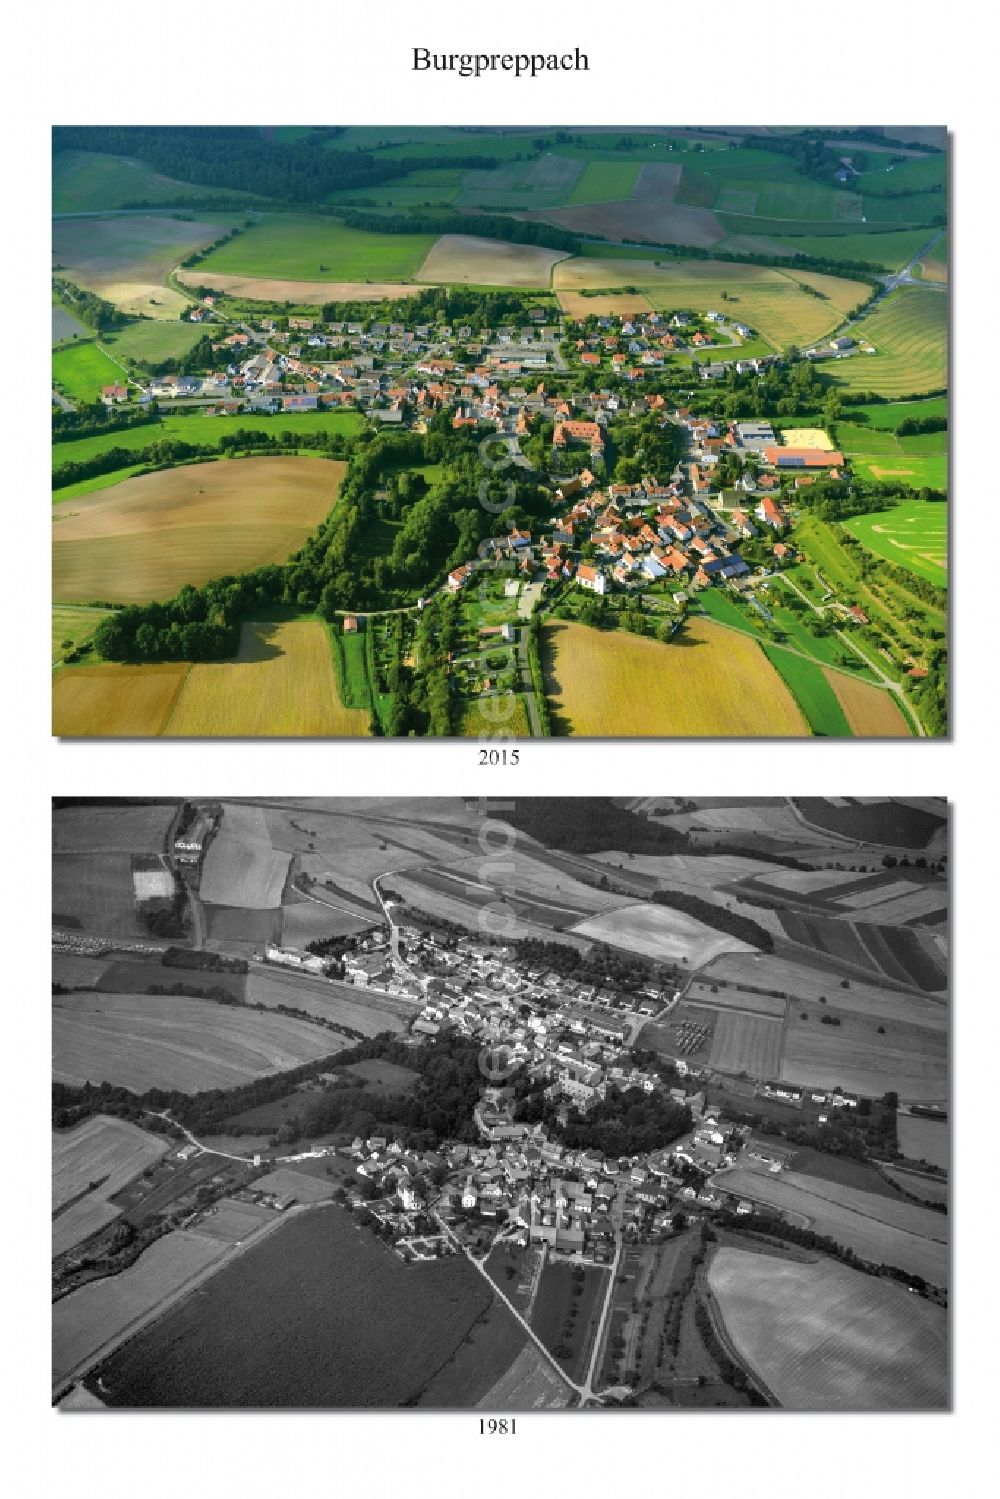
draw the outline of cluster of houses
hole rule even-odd
[[[753,330],[743,322],[729,319],[722,313],[710,310],[700,314],[687,311],[662,313],[650,310],[612,317],[604,316],[590,320],[597,327],[572,341],[571,353],[582,369],[606,369],[629,383],[641,380],[663,368],[669,359],[676,354],[708,355],[725,352],[727,359],[700,365],[702,380],[719,379],[732,364],[740,374],[751,370],[758,373],[779,360],[777,355],[751,355],[740,357],[739,350],[744,342],[753,338]]]

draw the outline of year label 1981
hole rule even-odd
[[[481,1418],[480,1423],[480,1434],[497,1435],[516,1435],[516,1423],[515,1418],[511,1418]]]

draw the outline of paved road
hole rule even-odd
[[[622,1235],[620,1225],[615,1228],[615,1255],[610,1271],[604,1305],[594,1341],[593,1349],[586,1379],[581,1392],[581,1406],[595,1398],[597,1393],[594,1387],[595,1379],[599,1372],[598,1368],[606,1326],[610,1313],[622,1250]]]
[[[391,904],[386,901],[379,887],[379,882],[395,871],[387,871],[373,878],[372,888],[382,908],[389,931],[390,947],[397,970],[420,985],[420,977],[409,965],[403,956],[400,930],[392,915]]]

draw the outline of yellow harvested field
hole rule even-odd
[[[153,1087],[191,1092],[214,1088],[231,1088],[250,1079],[284,1071],[336,1051],[336,1038],[328,1031],[297,1018],[218,1005],[177,995],[78,993],[52,997],[53,1079],[76,1084],[110,1082],[141,1093]]]
[[[211,842],[204,859],[200,891],[202,902],[259,910],[276,908],[279,904],[290,860],[290,853],[273,850],[262,808],[241,804],[224,803],[222,810],[221,827]]]
[[[808,428],[784,428],[781,434],[784,444],[789,447],[810,449],[821,451],[834,451],[834,444],[828,433],[824,429],[808,427]]]
[[[948,1316],[946,1310],[895,1285],[827,1259],[806,1263],[722,1246],[709,1264],[709,1286],[738,1354],[759,1375],[784,1408],[798,1410],[944,1410],[949,1402]]]
[[[53,1382],[58,1382],[79,1365],[94,1356],[220,1259],[227,1250],[222,1243],[186,1230],[176,1230],[155,1241],[129,1268],[114,1276],[92,1281],[55,1303],[52,1310]]]
[[[142,666],[108,664],[65,669],[55,674],[52,687],[53,734],[66,737],[105,737],[126,738],[154,736],[162,733],[190,668],[186,664],[170,663]]]
[[[889,691],[864,682],[845,673],[824,668],[824,675],[833,689],[854,737],[911,737],[911,732],[893,696]]]
[[[574,934],[666,961],[688,960],[693,970],[724,952],[751,950],[748,944],[723,932],[717,931],[682,912],[663,905],[637,904],[602,913],[570,928]]]
[[[603,317],[610,316],[629,316],[651,311],[651,304],[644,293],[619,292],[586,295],[580,291],[563,290],[557,293],[557,299],[564,312],[571,317],[581,321],[589,316]]]
[[[323,624],[314,620],[295,620],[278,623],[250,623],[243,625],[239,655],[234,663],[199,663],[191,667],[180,696],[163,732],[167,737],[359,737],[369,733],[369,715],[365,710],[346,709],[340,703],[330,647]]]
[[[753,1013],[747,1011],[719,1010],[713,1034],[709,1065],[722,1071],[747,1074],[759,1080],[768,1080],[776,1077],[780,1068],[783,1033],[782,1019]]]
[[[345,282],[278,279],[219,273],[212,269],[210,280],[213,287],[229,296],[272,303],[289,301],[295,304],[319,306],[331,301],[346,300],[361,302],[413,296],[423,288],[412,284],[372,282]],[[196,286],[205,282],[206,271],[197,268],[177,271],[177,280],[186,285]]]
[[[236,660],[219,663],[168,663],[138,666],[111,664],[67,669],[53,677],[53,733],[67,737],[357,737],[369,734],[370,722],[367,711],[344,708],[340,702],[328,639],[320,621],[306,619],[272,623],[245,623]]]
[[[712,261],[666,260],[662,263],[633,259],[597,259],[582,257],[559,263],[553,272],[553,285],[558,295],[587,288],[609,289],[629,285],[641,290],[658,311],[687,310],[702,312],[718,306],[725,290],[727,313],[747,324],[776,347],[813,342],[832,330],[841,319],[840,314],[861,302],[869,290],[862,284],[842,278]],[[803,283],[823,292],[822,299],[803,290]]]
[[[434,243],[415,278],[422,283],[463,283],[545,289],[550,286],[553,266],[566,258],[566,253],[531,245],[510,243],[473,236],[445,234]]]
[[[287,560],[334,507],[346,464],[323,459],[291,456],[217,461],[173,468],[138,476],[53,507],[53,598],[76,603],[96,599],[135,603],[169,599],[185,584],[199,585],[217,577]]]
[[[563,620],[543,627],[543,651],[546,686],[555,732],[578,736],[747,737],[763,736],[808,737],[809,729],[792,695],[754,640],[706,620],[692,617],[671,645],[619,631],[607,632]]]
[[[186,255],[221,236],[227,226],[220,222],[179,220],[164,216],[131,215],[56,219],[52,227],[52,263],[66,279],[107,299],[126,312],[149,317],[173,319],[190,304],[187,298],[166,286],[167,275]]]

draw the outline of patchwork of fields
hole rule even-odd
[[[864,299],[868,289],[864,284],[832,276],[708,260],[704,261],[584,258],[560,261],[553,274],[553,286],[561,302],[564,295],[574,296],[573,308],[595,310],[591,299],[578,297],[583,288],[610,290],[633,286],[657,311],[718,310],[724,305],[735,319],[745,322],[778,350],[792,343],[802,346],[820,338]]]
[[[52,1135],[52,1194],[53,1210],[52,1255],[56,1257],[117,1218],[121,1210],[109,1201],[124,1185],[161,1157],[168,1149],[168,1140],[141,1129],[127,1121],[96,1114],[69,1132]]]

